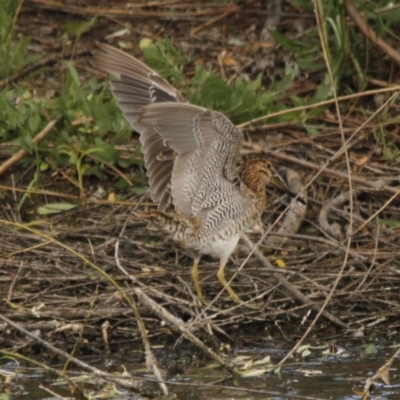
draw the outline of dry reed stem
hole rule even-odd
[[[16,186],[2,181],[4,196],[1,204],[0,271],[0,288],[6,300],[1,307],[1,314],[27,330],[39,329],[53,338],[61,338],[63,329],[83,328],[85,334],[102,337],[111,350],[120,339],[144,348],[152,341],[175,333],[174,328],[161,326],[160,319],[172,315],[171,326],[180,327],[184,317],[190,320],[183,326],[186,337],[206,335],[209,340],[216,331],[234,339],[239,326],[246,329],[249,324],[262,324],[269,327],[280,326],[273,335],[301,342],[293,333],[293,327],[306,337],[312,328],[315,335],[325,340],[337,334],[327,335],[327,320],[319,320],[310,309],[322,310],[329,299],[325,313],[337,325],[350,328],[342,333],[358,331],[385,333],[398,327],[400,280],[398,231],[400,218],[399,186],[400,182],[400,169],[395,159],[386,161],[379,152],[384,150],[375,135],[379,128],[386,129],[391,142],[398,145],[398,140],[390,118],[380,118],[385,113],[392,117],[398,114],[392,95],[378,107],[374,107],[371,97],[395,93],[400,87],[380,82],[386,87],[340,97],[313,105],[286,110],[247,122],[242,127],[252,125],[252,143],[247,146],[252,151],[264,151],[278,165],[295,168],[306,185],[308,202],[300,233],[286,233],[283,247],[263,237],[259,246],[260,258],[267,267],[260,267],[260,261],[250,257],[231,283],[236,291],[249,299],[258,298],[262,303],[262,309],[249,313],[233,305],[223,292],[214,304],[219,310],[202,308],[194,299],[190,274],[190,260],[178,253],[158,235],[151,236],[132,210],[145,206],[138,201],[129,199],[116,204],[103,200],[90,200],[87,207],[51,217],[39,226],[39,218],[34,213],[37,205],[66,198],[79,203],[79,195],[71,188],[71,194],[65,194],[65,182],[54,179],[46,183],[46,190],[29,190],[30,203],[21,210],[17,206],[24,193],[28,193],[23,178]],[[256,130],[256,124],[287,113],[310,110],[339,102],[346,116],[338,133],[341,113],[321,115],[313,120],[325,129],[315,138],[305,133],[303,127],[295,124],[280,124],[271,131]],[[349,192],[349,182],[357,193],[350,211],[345,206],[328,215],[345,233],[350,220],[355,221],[350,243],[328,238],[316,219],[323,205]],[[207,299],[212,300],[222,291],[215,274],[216,263],[205,258],[199,266]],[[285,209],[279,196],[272,193],[268,209],[263,218],[263,225],[268,229]],[[4,221],[34,223],[51,239],[6,225]],[[112,283],[90,268],[85,260],[95,262],[125,289],[120,293]],[[126,270],[126,274],[117,269],[114,251],[116,239],[126,223],[126,230],[120,238],[121,247],[118,259]],[[0,327],[7,347],[14,347],[16,340],[6,334],[8,326],[3,323]],[[275,268],[264,262],[272,257],[284,260],[285,268]],[[239,248],[234,258],[240,265],[249,253],[247,248]],[[142,297],[136,315],[128,302],[135,294]],[[373,111],[368,118],[357,106],[362,98]],[[149,338],[143,340],[139,332],[139,320],[144,319]],[[213,18],[229,10],[217,8],[202,14]],[[53,238],[74,249],[75,254],[54,245]],[[95,7],[75,9],[71,12],[91,13]],[[126,10],[114,9],[108,15],[122,15]],[[105,320],[111,322],[107,332],[100,329]],[[236,271],[230,262],[226,271],[231,276]],[[260,233],[250,233],[254,242],[259,241]],[[134,18],[145,19],[147,14],[138,12]],[[166,18],[165,10],[155,14]],[[200,15],[192,10],[189,18]],[[280,221],[271,235],[282,226]],[[184,333],[178,329],[177,338]]]

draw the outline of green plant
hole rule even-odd
[[[254,80],[246,81],[237,77],[232,84],[228,84],[223,78],[208,71],[202,67],[196,66],[193,78],[188,82],[184,80],[183,70],[190,60],[179,53],[169,42],[154,42],[146,41],[146,45],[142,47],[146,61],[163,77],[172,81],[174,85],[184,93],[189,102],[221,112],[230,117],[236,124],[269,113],[280,110],[284,108],[283,102],[279,101],[280,93],[287,89],[298,72],[297,68],[288,64],[285,76],[281,82],[275,82],[268,91],[262,87],[262,75],[257,76]]]
[[[38,174],[48,169],[51,164],[60,167],[67,165],[74,165],[77,171],[79,189],[83,190],[83,175],[94,175],[101,177],[101,169],[98,164],[102,162],[110,164],[117,164],[119,159],[115,145],[128,140],[131,130],[122,115],[115,102],[103,85],[94,78],[82,83],[72,63],[67,62],[66,72],[63,76],[63,85],[60,96],[53,98],[47,98],[46,94],[36,96],[26,85],[22,85],[15,89],[5,89],[0,94],[0,108],[2,115],[0,122],[0,141],[6,141],[24,149],[34,157],[22,159],[21,164],[25,167],[32,164],[36,166]],[[58,118],[57,126],[46,139],[39,143],[33,143],[32,138],[45,127],[49,119]],[[132,159],[125,159],[123,163],[126,167],[136,162]],[[35,175],[32,184],[36,185],[40,182],[39,175]],[[97,163],[93,162],[89,157],[96,157]]]
[[[29,39],[19,33],[18,37],[14,37],[13,31],[14,27],[15,19],[14,17],[18,8],[18,2],[14,0],[2,0],[1,4],[0,21],[0,58],[2,61],[0,64],[0,80],[10,76],[34,60],[37,57],[28,56],[26,49]]]
[[[388,140],[388,136],[386,131],[384,127],[381,126],[374,130],[374,136],[376,141],[378,145],[382,147],[382,159],[390,161],[395,161],[396,163],[400,162],[400,150],[397,144],[392,142]]]
[[[182,55],[176,48],[174,48],[169,39],[162,41],[158,41],[155,45],[151,40],[145,39],[141,41],[141,48],[147,63],[157,71],[160,75],[169,80],[178,87],[182,85],[183,77],[183,68],[191,61],[187,57]]]
[[[342,0],[316,0],[318,13],[321,17],[322,23],[321,27],[328,58],[337,87],[339,93],[344,91],[363,90],[367,84],[367,77],[374,73],[375,67],[371,67],[372,63],[376,64],[382,62],[382,58],[375,58],[371,59],[369,50],[371,46],[349,17]],[[295,59],[301,69],[321,73],[320,84],[314,95],[314,101],[325,100],[331,96],[330,84],[325,75],[325,66],[318,32],[316,24],[310,24],[304,31],[300,38],[292,39],[276,31],[270,31],[272,37],[287,50],[293,53]],[[399,40],[393,29],[400,20],[400,7],[385,0],[380,0],[373,2],[367,2],[360,0],[352,0],[359,13],[367,17],[367,22],[377,35],[385,40],[391,37],[397,41]],[[308,13],[313,12],[314,3],[307,0],[293,0],[293,5]]]
[[[83,175],[91,175],[102,176],[101,171],[97,164],[93,165],[93,156],[98,161],[113,165],[119,164],[119,154],[115,149],[116,144],[127,141],[130,136],[131,129],[123,117],[115,101],[101,83],[92,78],[83,85],[76,70],[72,63],[66,62],[68,73],[64,76],[63,93],[57,100],[58,108],[61,112],[62,117],[56,143],[56,150],[48,154],[56,165],[63,165],[67,163],[75,166],[77,172],[79,189],[83,192]],[[126,167],[137,163],[135,159],[125,160],[120,165]]]

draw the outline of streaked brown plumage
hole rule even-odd
[[[270,163],[262,156],[250,157],[245,160],[239,173],[236,166],[243,138],[243,134],[223,114],[186,103],[179,92],[147,66],[133,57],[108,45],[100,44],[94,54],[94,65],[120,79],[111,83],[112,91],[126,118],[140,135],[152,200],[158,204],[158,210],[147,217],[180,246],[190,250],[194,255],[192,274],[198,297],[203,300],[198,278],[198,265],[201,255],[208,254],[221,260],[217,276],[234,301],[243,303],[225,280],[224,267],[237,244],[241,233],[259,219],[267,204],[265,186],[271,183],[281,186],[274,178],[274,172]],[[171,201],[175,212],[165,212]]]

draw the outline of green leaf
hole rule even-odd
[[[99,138],[95,138],[95,148],[90,152],[96,155],[96,156],[105,162],[109,163],[113,163],[117,161],[118,157],[118,152],[113,146]]]
[[[62,33],[77,37],[89,31],[97,21],[97,16],[94,17],[88,21],[70,22],[64,25],[63,29],[62,27]]]
[[[326,74],[323,83],[320,84],[314,94],[313,99],[316,102],[325,100],[332,97],[332,86],[328,76]]]
[[[133,194],[137,195],[141,195],[145,194],[148,190],[148,187],[146,186],[143,186],[139,187],[132,187],[130,190]]]
[[[318,129],[311,127],[306,127],[306,131],[312,136],[318,136],[320,135],[320,131]]]
[[[365,347],[364,352],[367,356],[368,355],[376,354],[378,350],[377,351],[377,347],[373,344],[370,344]]]
[[[400,221],[396,220],[383,219],[379,219],[379,223],[380,223],[389,227],[396,228],[400,228]]]
[[[142,50],[144,54],[147,63],[151,66],[162,76],[166,79],[170,79],[175,83],[179,85],[183,79],[183,73],[182,75],[183,68],[190,60],[186,57],[182,56],[179,51],[172,46],[169,40],[159,41],[156,43],[146,41],[146,46],[142,46]]]
[[[47,169],[48,171],[49,165],[49,164],[45,162],[41,162],[40,165],[39,170],[42,172],[46,171]]]
[[[55,214],[63,212],[68,211],[77,207],[77,205],[68,203],[50,203],[43,206],[39,206],[37,209],[37,213],[40,215],[46,215]]]
[[[74,84],[79,88],[81,83],[80,82],[79,76],[76,69],[73,64],[69,61],[66,61],[65,64],[69,70],[70,76],[72,79]],[[74,93],[77,95],[79,93],[78,91]]]
[[[272,38],[278,43],[288,50],[292,50],[292,51],[298,48],[298,45],[292,40],[291,40],[285,36],[274,30],[270,29],[268,31]]]

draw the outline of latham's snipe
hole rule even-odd
[[[127,120],[140,135],[152,200],[158,204],[158,210],[146,215],[155,225],[179,246],[189,250],[193,254],[194,260],[192,275],[198,297],[203,301],[198,275],[198,265],[202,254],[208,254],[221,260],[217,275],[219,280],[235,302],[243,303],[226,281],[224,273],[225,265],[238,243],[241,232],[258,221],[267,204],[265,188],[267,184],[283,185],[275,178],[273,166],[262,156],[248,157],[238,171],[237,165],[243,134],[221,113],[187,103],[180,93],[154,71],[137,59],[119,50],[100,43],[94,54],[94,65],[120,79],[111,83],[112,91]],[[174,212],[165,212],[169,206],[174,206]]]

